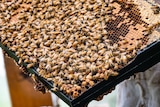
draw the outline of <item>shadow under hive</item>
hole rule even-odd
[[[147,49],[143,48],[146,47],[148,40],[148,36],[143,35],[144,31],[148,26],[148,24],[146,23],[141,19],[140,12],[136,5],[128,4],[127,4],[123,2],[114,2],[109,4],[109,6],[113,7],[113,8],[110,21],[106,22],[106,29],[108,33],[107,36],[110,41],[111,39],[111,44],[119,44],[118,50],[124,50],[126,53],[126,55],[131,55],[133,54],[131,50],[135,50],[136,52],[135,53],[142,49],[146,50],[142,52],[135,58],[136,55],[129,60],[127,62],[132,61],[127,65],[125,64],[120,67],[122,69],[118,69],[119,75],[115,77],[111,77],[107,80],[102,80],[96,81],[96,84],[92,87],[85,86],[87,87],[85,91],[80,93],[79,95],[76,99],[62,91],[52,91],[58,95],[64,101],[71,106],[76,107],[81,107],[87,105],[88,102],[96,98],[101,95],[103,96],[106,91],[109,92],[108,90],[112,89],[114,87],[119,83],[125,79],[129,78],[132,75],[138,71],[143,71],[160,61],[159,55],[160,57],[160,52],[156,49],[160,46],[160,42],[155,43],[151,44]],[[38,72],[35,69],[32,68],[28,69],[28,72],[35,74],[37,76],[36,78],[38,82],[41,81],[48,89],[52,89],[53,87],[53,81],[49,81],[40,76]],[[0,45],[0,46],[12,57],[18,62],[18,60],[17,56],[1,44]],[[40,86],[40,88],[43,87],[44,86]],[[26,67],[26,64],[23,65]],[[133,60],[134,57],[135,59]]]

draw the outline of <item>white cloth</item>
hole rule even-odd
[[[128,80],[126,80],[118,85],[117,88],[117,107],[160,107],[160,63],[158,63],[158,64],[147,70],[147,71],[136,74],[136,76],[134,79],[133,77]]]

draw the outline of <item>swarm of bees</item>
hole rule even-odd
[[[66,94],[73,98],[77,97],[91,87],[103,80],[107,80],[111,76],[117,76],[118,72],[117,71],[127,64],[132,58],[136,55],[135,48],[128,50],[118,47],[123,44],[113,43],[108,38],[108,34],[105,24],[112,20],[111,14],[115,7],[111,7],[108,3],[110,2],[103,0],[10,0],[7,1],[3,0],[0,1],[0,41],[18,56],[19,58],[18,64],[21,65],[23,62],[27,64],[27,68],[35,67],[38,73],[43,77],[48,80],[53,81],[54,85],[54,90],[62,91]],[[123,39],[121,43],[125,44],[128,42]]]

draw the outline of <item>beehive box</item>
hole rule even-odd
[[[50,90],[55,93],[72,107],[85,106],[90,101],[106,94],[120,82],[137,72],[143,71],[147,69],[158,62],[160,54],[159,48],[160,44],[159,40],[160,36],[158,27],[160,23],[159,21],[160,17],[158,4],[150,4],[153,3],[144,0],[138,1],[139,0],[129,1],[120,0],[114,1],[105,1],[83,0],[79,1],[73,0],[66,1],[66,0],[59,1],[45,0],[26,0],[20,1],[1,1],[0,6],[1,6],[0,21],[1,24],[0,29],[0,34],[1,46],[10,57],[14,58],[18,65],[24,68],[35,80],[38,84],[37,89],[43,92],[46,92],[46,87]]]

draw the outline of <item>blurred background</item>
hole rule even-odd
[[[16,65],[12,59],[8,58],[3,56],[2,50],[0,48],[0,87],[1,85],[0,92],[0,107],[57,107],[58,104],[59,106],[60,107],[69,107],[63,101],[59,99],[53,94],[47,93],[49,94],[43,94],[34,90],[34,85],[32,79],[31,79],[22,72]],[[88,107],[115,107],[116,101],[116,90],[110,94],[106,95],[101,101],[92,101],[89,105]]]

